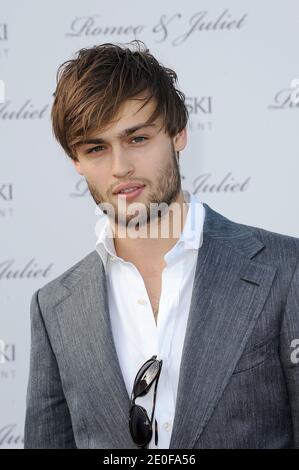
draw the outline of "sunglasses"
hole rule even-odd
[[[156,392],[162,365],[162,360],[157,360],[155,355],[152,358],[145,362],[141,367],[137,373],[135,379],[131,396],[131,400],[129,416],[129,426],[131,435],[133,440],[138,447],[146,447],[152,438],[152,426],[156,400]],[[154,392],[153,407],[151,417],[151,419],[149,419],[147,412],[142,406],[135,404],[135,400],[139,397],[146,395],[154,382],[156,380]],[[158,440],[158,431],[157,422],[155,418],[155,443],[157,446]]]

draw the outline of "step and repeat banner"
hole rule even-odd
[[[177,71],[180,89],[185,93],[190,116],[188,127],[188,144],[180,156],[183,187],[197,194],[203,202],[232,220],[299,238],[299,153],[298,148],[299,126],[299,68],[298,55],[299,33],[299,2],[294,0],[191,0],[184,2],[172,0],[157,3],[132,0],[121,1],[69,0],[62,1],[14,0],[0,0],[0,448],[23,448],[25,404],[29,367],[30,339],[30,302],[33,292],[56,277],[94,249],[96,240],[95,228],[98,218],[95,205],[85,183],[53,137],[50,116],[58,66],[75,55],[80,48],[107,42],[125,43],[140,38],[161,63]]]

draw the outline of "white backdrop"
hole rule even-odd
[[[299,77],[298,53],[299,31],[299,2],[295,0],[220,0],[190,1],[166,0],[156,4],[134,0],[101,2],[93,0],[37,1],[0,0],[0,79],[5,83],[5,96],[0,105],[0,448],[23,448],[24,410],[29,367],[30,329],[29,303],[34,291],[57,276],[94,249],[96,216],[94,202],[87,192],[86,186],[52,136],[50,117],[57,67],[81,48],[105,42],[127,42],[135,38],[143,40],[159,61],[177,71],[180,87],[186,95],[190,113],[187,148],[180,155],[183,187],[195,193],[217,211],[236,221],[299,237],[298,202],[299,191],[298,182],[299,163],[298,140],[298,98],[290,82]]]

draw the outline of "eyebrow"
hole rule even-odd
[[[134,126],[126,129],[119,133],[117,137],[122,138],[128,136],[132,134],[138,130],[149,127],[156,127],[155,124],[140,123],[140,124]],[[98,144],[106,143],[105,139],[99,138],[92,138],[82,141],[80,141],[77,145]]]

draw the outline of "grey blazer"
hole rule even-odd
[[[231,221],[204,204],[206,211],[202,246],[199,250],[191,303],[181,363],[176,406],[170,448],[299,448],[299,356],[294,349],[293,340],[299,339],[299,239]],[[25,448],[79,448],[132,449],[136,447],[129,434],[128,417],[130,403],[116,353],[109,318],[106,281],[103,264],[97,252],[93,251],[64,273],[35,292],[31,302],[31,339],[30,370],[26,400]]]

